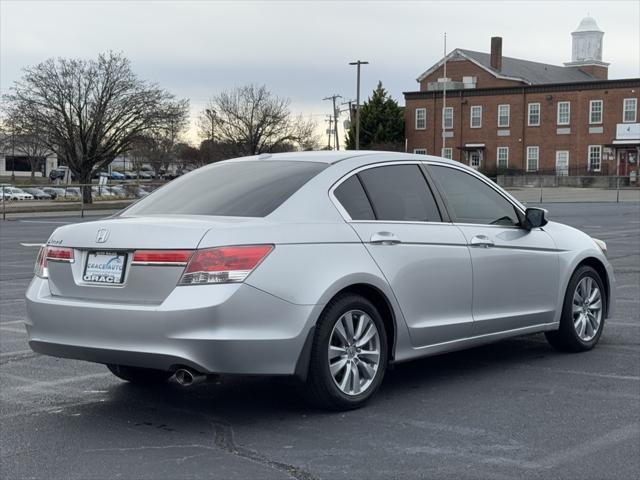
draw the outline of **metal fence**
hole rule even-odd
[[[105,185],[93,184],[23,184],[16,186],[6,184],[0,185],[0,200],[2,207],[2,217],[4,221],[9,214],[25,214],[55,212],[68,212],[83,217],[87,211],[96,210],[119,210],[144,197],[166,182],[132,180],[134,181],[112,182]],[[91,204],[83,200],[83,192],[85,188],[91,190]]]

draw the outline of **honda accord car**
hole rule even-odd
[[[137,383],[159,383],[173,378],[185,386],[215,374],[294,375],[307,384],[304,390],[311,401],[328,408],[347,409],[361,406],[378,390],[389,364],[470,347],[518,335],[542,332],[554,348],[577,352],[594,348],[614,307],[614,276],[606,255],[606,244],[570,227],[548,220],[545,209],[528,208],[480,173],[459,163],[432,156],[376,152],[313,152],[264,155],[230,160],[202,167],[165,185],[113,217],[57,228],[39,252],[33,280],[26,291],[29,344],[38,353],[105,364],[118,378]]]

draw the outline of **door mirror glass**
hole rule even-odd
[[[547,224],[546,216],[547,210],[540,208],[527,208],[525,212],[525,219],[523,223],[523,228],[529,231],[535,228],[541,227]]]

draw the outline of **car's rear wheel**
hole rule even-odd
[[[165,382],[172,376],[172,372],[165,371],[161,370],[144,368],[110,364],[106,364],[107,368],[116,376],[121,379],[136,384],[143,384],[148,385],[153,384],[157,384]]]
[[[387,338],[383,321],[376,307],[367,299],[361,296],[352,294],[344,294],[333,299],[324,310],[317,324],[312,349],[306,388],[306,396],[311,402],[320,407],[341,410],[358,408],[366,403],[380,386],[386,370],[388,356],[387,351]]]
[[[577,352],[589,350],[596,345],[602,333],[606,314],[606,292],[601,278],[597,271],[589,266],[582,266],[576,270],[570,280],[565,296],[559,330],[544,333],[547,339],[552,346],[560,350]]]

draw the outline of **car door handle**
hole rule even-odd
[[[370,244],[385,245],[393,245],[401,243],[401,241],[394,233],[385,231],[373,233],[370,239]]]
[[[494,242],[488,237],[484,235],[475,235],[471,240],[470,244],[471,246],[487,248],[492,247],[494,246]]]

